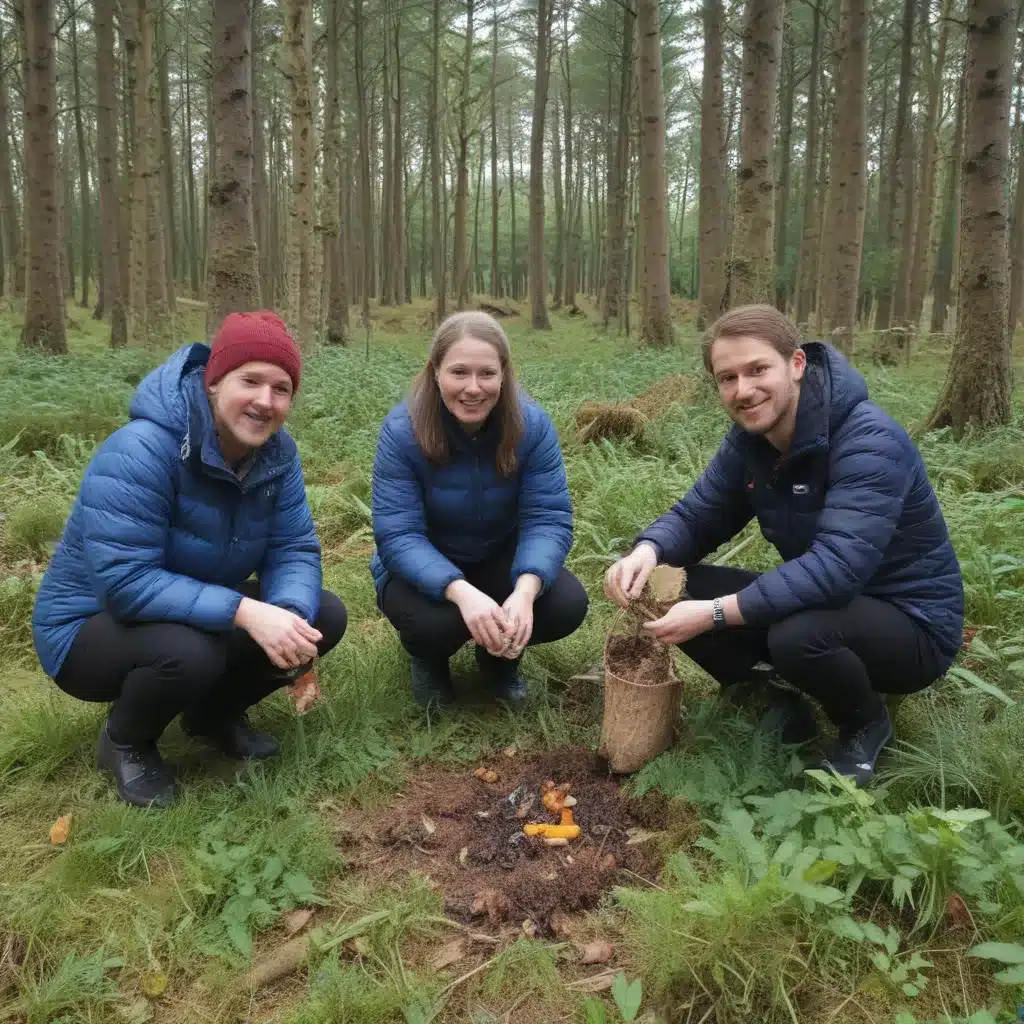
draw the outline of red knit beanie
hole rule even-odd
[[[280,367],[291,377],[294,392],[299,388],[302,362],[300,352],[282,320],[272,311],[233,312],[226,317],[215,335],[204,374],[204,384],[208,387],[216,383],[227,374],[248,362],[266,362]]]

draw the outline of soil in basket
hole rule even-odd
[[[609,775],[604,761],[588,749],[571,746],[528,757],[507,751],[487,764],[499,777],[490,784],[472,774],[477,765],[454,770],[427,766],[410,779],[405,791],[389,807],[370,812],[346,812],[339,826],[342,852],[351,871],[373,877],[375,884],[413,871],[428,877],[432,886],[443,894],[447,915],[478,928],[530,921],[540,935],[552,935],[552,918],[593,910],[610,886],[629,879],[629,873],[654,881],[669,845],[669,806],[662,796],[628,799]],[[522,833],[524,822],[558,822],[558,816],[546,812],[540,800],[540,784],[547,779],[570,784],[578,804],[572,809],[582,834],[564,847],[551,847]],[[516,815],[532,793],[535,802],[523,818]],[[672,827],[671,839],[679,846],[678,821]],[[696,819],[682,823],[685,830],[696,824]]]
[[[646,636],[623,636],[612,636],[608,643],[608,670],[619,678],[640,685],[657,685],[668,681],[671,665],[671,657],[669,648]]]

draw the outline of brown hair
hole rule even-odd
[[[456,312],[444,320],[435,332],[426,364],[414,380],[407,402],[417,443],[426,458],[434,462],[443,463],[449,458],[449,444],[443,428],[441,408],[443,402],[436,376],[449,349],[460,340],[470,338],[490,344],[498,353],[502,375],[501,391],[491,416],[495,417],[498,427],[497,468],[500,474],[508,476],[515,472],[517,464],[516,450],[524,431],[523,417],[519,402],[519,390],[511,363],[510,344],[500,324],[490,315],[480,311]]]
[[[721,315],[708,330],[702,347],[703,363],[708,372],[712,374],[711,351],[714,342],[720,339],[747,336],[756,338],[767,343],[788,360],[804,342],[799,329],[791,319],[769,304],[751,304],[734,308]]]

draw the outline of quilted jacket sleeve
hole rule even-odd
[[[318,613],[322,587],[321,549],[308,503],[299,459],[295,456],[278,493],[276,507],[271,518],[267,549],[259,573],[261,600],[290,610],[312,624]]]
[[[531,411],[539,421],[538,439],[525,454],[520,478],[518,543],[511,572],[513,583],[524,573],[534,574],[540,579],[543,593],[553,584],[566,559],[573,540],[572,510],[565,469],[557,432],[547,414],[537,408]]]
[[[760,576],[737,594],[740,611],[748,625],[767,625],[801,610],[844,603],[858,595],[873,577],[894,534],[912,480],[901,438],[885,419],[865,412],[847,421],[833,443],[829,469],[829,483],[814,539],[807,552]]]
[[[372,513],[374,536],[378,554],[388,573],[404,580],[435,600],[443,600],[445,590],[450,583],[464,577],[462,572],[428,540],[423,492],[413,465],[409,441],[401,437],[391,416],[382,426],[375,457],[372,479]]]
[[[754,513],[744,490],[744,458],[728,434],[709,464],[685,496],[636,538],[634,545],[644,541],[653,543],[659,552],[659,561],[675,566],[692,566],[742,530]]]
[[[241,595],[230,588],[205,583],[165,569],[167,544],[174,497],[175,452],[154,428],[133,424],[117,432],[99,452],[85,473],[80,491],[85,562],[95,592],[115,618],[126,621],[172,621],[211,631],[230,630]]]

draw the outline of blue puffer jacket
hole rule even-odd
[[[371,568],[378,596],[391,574],[403,579],[434,600],[442,600],[446,587],[464,574],[455,563],[472,564],[484,560],[504,546],[516,540],[512,582],[525,572],[539,576],[544,593],[556,578],[571,547],[573,535],[571,504],[558,436],[546,412],[525,396],[520,399],[526,429],[517,451],[517,472],[509,478],[500,477],[495,462],[498,437],[491,421],[475,437],[465,433],[443,405],[442,414],[449,443],[450,459],[443,465],[429,463],[418,446],[405,402],[393,408],[383,423],[376,452],[372,482],[373,525],[376,546]]]
[[[201,376],[210,351],[205,344],[183,346],[142,380],[130,406],[130,422],[106,439],[88,465],[61,540],[40,586],[33,614],[34,643],[45,673],[56,676],[83,622],[103,610],[125,622],[170,621],[214,632],[230,631],[241,596],[234,588],[255,572],[259,574],[261,599],[313,621],[318,612],[321,592],[320,550],[308,504],[295,441],[282,429],[259,449],[254,463],[241,481],[224,463]]]
[[[814,341],[803,346],[809,360],[800,396],[794,441],[784,458],[764,438],[733,427],[701,477],[684,498],[636,539],[654,542],[666,562],[678,566],[693,565],[742,529],[756,515],[764,536],[786,561],[738,592],[739,608],[747,624],[765,626],[801,610],[841,605],[861,594],[887,600],[920,621],[950,664],[961,646],[964,603],[961,571],[942,513],[919,452],[902,427],[870,400],[863,376],[831,345]]]

